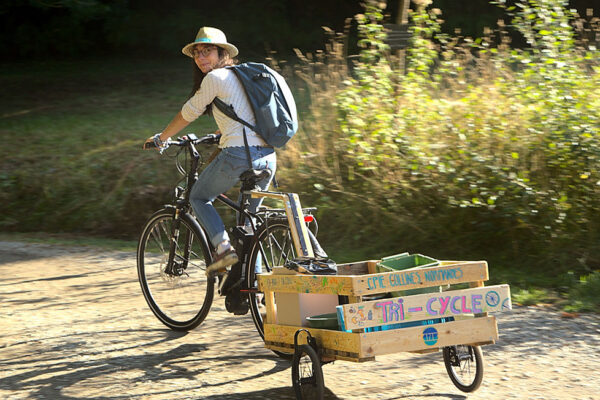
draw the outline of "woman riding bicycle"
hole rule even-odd
[[[238,257],[231,244],[223,222],[213,205],[214,198],[230,189],[238,183],[240,175],[249,168],[248,157],[244,141],[244,125],[226,116],[216,107],[209,107],[217,96],[228,105],[232,105],[239,117],[251,124],[255,124],[255,117],[244,90],[234,72],[224,67],[234,65],[238,49],[227,41],[225,34],[217,28],[202,27],[193,42],[183,47],[182,53],[194,59],[194,84],[191,96],[179,112],[163,131],[147,139],[146,142],[154,143],[158,149],[163,147],[164,143],[210,109],[221,134],[219,145],[220,152],[202,172],[191,190],[190,202],[195,213],[216,251],[214,261],[207,270],[213,272],[222,270],[238,261]],[[271,169],[270,176],[257,183],[262,190],[268,189],[276,168],[276,155],[273,147],[268,145],[255,131],[245,128],[247,139],[253,169]],[[250,211],[254,212],[258,207],[262,199],[251,199]]]

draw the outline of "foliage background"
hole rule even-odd
[[[362,0],[252,0],[179,0],[175,2],[160,0],[12,0],[0,3],[0,61],[56,59],[122,55],[126,56],[156,54],[167,56],[178,55],[183,43],[187,43],[202,25],[217,25],[227,32],[231,41],[239,45],[245,55],[251,58],[262,57],[266,51],[275,51],[286,58],[293,55],[292,48],[299,48],[306,51],[321,48],[324,40],[322,25],[341,32],[345,19],[362,11]],[[506,17],[504,13],[486,0],[470,0],[466,3],[452,0],[435,0],[432,6],[444,10],[444,30],[450,34],[459,29],[467,36],[480,37],[485,27],[495,26],[497,20]],[[569,4],[583,15],[586,9],[598,6],[596,0],[572,0]],[[386,6],[386,12],[394,22],[399,1],[390,0]]]
[[[542,0],[497,5],[474,0],[466,13],[450,1],[413,1],[412,38],[403,67],[385,44],[381,23],[394,19],[394,3],[382,11],[380,2],[367,1],[364,10],[358,2],[329,0],[321,3],[261,0],[249,9],[244,1],[182,1],[173,6],[161,1],[19,1],[4,4],[0,9],[1,84],[3,88],[0,135],[3,143],[0,177],[2,209],[0,228],[6,232],[60,232],[134,239],[147,216],[169,198],[177,177],[170,159],[139,151],[140,141],[165,125],[185,99],[190,87],[189,67],[178,53],[182,43],[188,42],[199,26],[216,20],[249,59],[265,57],[290,79],[302,110],[302,130],[280,157],[279,179],[284,189],[300,193],[304,204],[318,206],[322,243],[339,262],[378,257],[405,251],[418,252],[445,259],[486,259],[499,269],[491,277],[528,289],[532,283],[587,300],[570,306],[584,310],[599,289],[600,247],[598,144],[600,105],[598,50],[599,20],[587,9],[591,3]],[[189,130],[202,133],[215,128],[211,121],[199,120]]]

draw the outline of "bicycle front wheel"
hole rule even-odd
[[[286,260],[295,258],[296,254],[290,229],[288,224],[287,219],[274,219],[268,221],[256,234],[256,239],[253,244],[250,255],[250,260],[246,274],[248,286],[251,290],[249,294],[249,300],[252,317],[258,332],[264,341],[264,330],[263,326],[266,313],[263,293],[258,292],[256,275],[259,273],[266,273],[271,272],[274,266],[282,266]]]
[[[205,273],[206,267],[211,261],[211,255],[205,235],[193,217],[184,213],[178,220],[179,229],[175,229],[174,209],[166,208],[155,213],[146,223],[139,241],[137,253],[137,267],[139,280],[143,294],[151,310],[160,321],[173,330],[187,331],[196,327],[204,320],[211,306],[214,294],[214,278],[208,278]],[[173,247],[174,252],[171,263],[169,253]]]

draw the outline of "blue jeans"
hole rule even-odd
[[[239,182],[239,176],[249,168],[245,147],[225,147],[217,156],[201,173],[198,179],[192,188],[190,198],[190,202],[194,211],[202,226],[207,233],[210,241],[215,248],[221,241],[230,240],[222,220],[214,207],[213,202],[217,196],[228,191]],[[273,148],[252,146],[249,149],[252,160],[253,169],[263,169],[268,168],[272,170],[271,178],[260,181],[258,185],[262,190],[266,190],[269,186],[276,169],[276,155]],[[262,198],[250,200],[250,211],[255,212],[262,202]]]

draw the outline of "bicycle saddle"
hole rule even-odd
[[[272,170],[268,169],[249,169],[245,171],[240,175],[240,179],[242,183],[242,190],[255,190],[257,183],[263,180],[269,178],[272,174]]]

